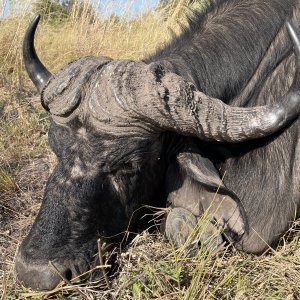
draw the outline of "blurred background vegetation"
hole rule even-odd
[[[166,42],[171,36],[171,31],[177,33],[181,30],[179,24],[185,24],[186,14],[194,8],[202,6],[205,1],[187,0],[160,0],[154,8],[146,0],[142,0],[143,12],[132,15],[132,1],[127,1],[127,6],[120,8],[117,15],[112,1],[106,1],[105,6],[100,8],[100,2],[75,0],[48,0],[26,1],[20,0],[16,1],[0,0],[0,12],[5,15],[0,22],[0,85],[8,87],[13,90],[27,88],[28,80],[23,67],[21,48],[25,30],[34,14],[42,15],[42,21],[39,26],[36,38],[36,45],[37,51],[43,62],[53,72],[60,68],[67,62],[83,55],[105,55],[116,58],[139,59],[152,52],[160,45]]]

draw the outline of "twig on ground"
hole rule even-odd
[[[102,250],[102,243],[101,239],[98,239],[97,241],[98,249],[99,261],[101,266],[103,266],[105,265],[104,262]],[[105,273],[105,268],[103,268],[101,269],[106,285],[108,290],[112,290],[112,288],[110,283],[106,271]],[[116,299],[114,295],[111,292],[110,294],[113,299]]]
[[[3,291],[1,296],[1,300],[3,299],[4,300],[6,299],[6,292],[7,284],[6,277],[6,273],[4,270],[3,277],[3,284],[2,282]]]
[[[98,239],[97,242],[98,248],[98,252],[100,265],[105,265],[104,263],[102,249],[102,243],[101,239]],[[108,289],[111,290],[111,286],[106,272],[105,273],[105,269],[103,269],[101,270],[106,284]]]
[[[49,265],[65,283],[73,287],[75,286],[71,283],[71,281],[66,278],[61,274],[57,268],[53,263],[52,261],[49,261]],[[88,297],[79,289],[77,289],[80,294],[85,298],[83,299],[88,299]]]

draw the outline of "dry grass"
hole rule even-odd
[[[14,259],[18,245],[29,229],[38,211],[46,180],[56,161],[47,144],[48,115],[40,108],[39,99],[24,70],[21,53],[21,45],[25,29],[31,18],[31,8],[15,14],[0,22],[0,291],[1,299],[97,299],[284,299],[300,299],[300,269],[299,222],[295,224],[285,236],[276,250],[271,250],[263,256],[253,256],[238,252],[230,246],[217,256],[201,250],[195,258],[187,258],[182,250],[176,251],[159,234],[153,235],[145,232],[137,236],[130,246],[117,256],[119,267],[116,274],[111,279],[111,291],[107,290],[105,282],[92,279],[83,285],[64,283],[49,293],[39,293],[27,290],[16,282],[13,271]],[[84,55],[106,55],[116,58],[138,59],[151,52],[170,38],[169,26],[176,32],[180,30],[176,20],[179,16],[184,24],[184,13],[190,9],[185,7],[186,0],[181,0],[170,4],[164,11],[150,12],[129,20],[125,18],[119,20],[100,17],[95,18],[86,5],[79,15],[78,5],[74,7],[70,16],[62,21],[53,22],[49,16],[44,19],[38,31],[36,42],[37,50],[43,62],[54,72],[64,65],[68,61]],[[100,265],[95,272],[101,272]],[[126,15],[130,9],[124,9]],[[0,1],[0,9],[4,4]]]
[[[47,16],[43,18],[43,22],[39,25],[36,41],[36,49],[45,65],[54,72],[60,68],[66,63],[79,57],[86,55],[100,55],[109,56],[113,58],[132,59],[139,59],[154,51],[157,46],[163,43],[170,38],[170,26],[175,32],[179,30],[179,26],[175,25],[172,15],[168,16],[167,10],[145,13],[132,19],[127,19],[128,12],[128,8],[124,8],[124,17],[118,17],[107,18],[96,17],[90,11],[88,1],[83,4],[75,5],[69,17],[60,21],[58,17],[56,22],[51,22],[51,18]],[[2,85],[9,82],[13,89],[18,88],[25,88],[28,82],[23,66],[21,48],[24,32],[32,17],[31,8],[24,12],[5,19],[5,21],[0,23],[0,39],[1,43],[0,52],[1,79]],[[109,15],[109,5],[105,10],[105,16]],[[147,1],[143,2],[147,5]]]

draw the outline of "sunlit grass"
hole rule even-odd
[[[15,192],[17,188],[17,187],[14,181],[10,172],[5,169],[5,168],[0,166],[0,193],[6,193]]]
[[[104,10],[104,15],[95,14],[95,11],[91,9],[91,4],[87,1],[76,3],[67,18],[62,18],[56,17],[56,22],[52,21],[51,16],[44,16],[43,20],[40,25],[36,37],[36,48],[39,55],[44,64],[52,71],[56,71],[69,61],[85,55],[102,55],[109,56],[113,58],[132,59],[140,59],[154,51],[158,45],[161,45],[171,37],[169,28],[172,27],[172,31],[179,32],[179,27],[171,14],[164,11],[151,10],[133,18],[128,18],[129,6],[123,9],[124,14],[120,16],[107,17],[112,8],[109,4]],[[25,30],[33,16],[33,9],[30,8],[22,12],[12,14],[4,19],[0,24],[0,54],[1,78],[2,84],[15,88],[24,88],[28,83],[28,79],[25,73],[22,58],[22,42]]]

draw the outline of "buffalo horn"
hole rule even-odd
[[[34,37],[36,29],[40,19],[40,15],[37,15],[33,20],[29,26],[26,32],[23,43],[23,57],[26,70],[30,78],[38,90],[40,92],[41,92],[51,77],[52,75],[41,62],[38,57],[35,50],[34,45]]]
[[[151,120],[161,128],[175,131],[184,135],[189,135],[196,136],[203,140],[217,141],[235,143],[267,136],[288,125],[300,115],[300,37],[291,23],[287,23],[288,31],[294,44],[296,65],[296,71],[293,83],[288,92],[279,99],[278,103],[263,106],[253,107],[234,107],[227,105],[221,101],[208,96],[199,91],[197,91],[193,85],[187,82],[181,77],[173,73],[163,71],[163,76],[158,80],[159,84],[156,88],[157,93],[163,106],[156,110],[152,108],[156,115]],[[149,117],[149,111],[146,115]]]

